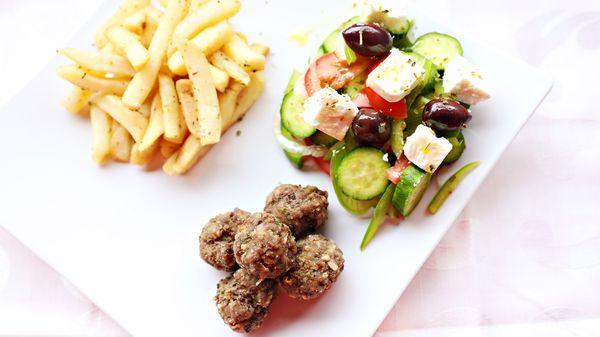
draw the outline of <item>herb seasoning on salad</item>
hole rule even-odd
[[[344,23],[325,39],[305,72],[294,71],[285,92],[280,113],[281,122],[276,128],[277,137],[287,157],[296,167],[301,168],[307,159],[314,160],[319,168],[330,174],[336,195],[341,205],[352,214],[363,215],[375,206],[375,211],[360,248],[366,247],[387,215],[409,216],[420,201],[431,179],[440,166],[457,162],[465,148],[465,140],[462,130],[472,118],[470,107],[490,98],[482,71],[464,58],[462,46],[456,38],[446,34],[435,32],[425,34],[413,41],[411,31],[413,23],[400,1],[365,1],[354,6],[357,15]],[[435,201],[434,213],[449,194]]]

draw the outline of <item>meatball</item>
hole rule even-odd
[[[250,274],[245,269],[239,269],[233,274],[222,279],[217,286],[217,293],[214,299],[219,313],[226,324],[233,330],[237,332],[249,332],[259,327],[262,323],[276,294],[276,284],[274,280],[265,279],[261,281],[257,277]]]
[[[294,235],[298,238],[314,231],[323,225],[327,222],[328,215],[327,211],[328,205],[328,193],[313,186],[308,186],[304,187],[297,185],[283,184],[274,189],[268,197],[264,211],[270,213],[290,227]]]
[[[288,270],[292,265],[296,251],[295,240],[289,228],[272,215],[267,213],[256,213],[249,216],[244,224],[244,228],[236,235],[234,243],[234,252],[237,263],[251,274],[263,279],[272,278],[276,278]]]
[[[208,263],[218,269],[228,271],[232,271],[238,268],[233,251],[233,245],[235,236],[245,220],[249,217],[250,213],[236,208],[232,211],[227,213],[221,214],[211,219],[204,227],[200,236],[200,256]]]
[[[333,241],[319,234],[313,234],[297,242],[297,254],[294,266],[285,274],[281,277],[280,282],[283,289],[293,298],[307,300],[317,297],[326,291],[334,284],[344,267],[344,260],[342,252]]]

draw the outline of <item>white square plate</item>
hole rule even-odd
[[[268,193],[280,182],[311,184],[330,191],[330,220],[325,230],[343,249],[348,264],[336,285],[323,298],[308,302],[293,301],[280,294],[264,326],[255,336],[367,336],[373,333],[418,269],[463,208],[503,152],[550,89],[551,80],[525,64],[494,52],[432,19],[417,9],[409,10],[417,23],[416,35],[435,30],[456,35],[463,44],[466,57],[486,69],[494,98],[475,108],[473,121],[466,133],[468,149],[452,171],[470,161],[479,160],[483,163],[455,192],[436,216],[426,216],[424,209],[439,184],[436,180],[415,213],[399,226],[386,226],[363,254],[358,248],[367,220],[354,218],[341,209],[332,192],[331,184],[323,174],[296,171],[288,164],[272,135],[272,122],[280,103],[282,91],[293,66],[305,64],[308,53],[288,42],[288,32],[315,22],[316,16],[331,16],[350,2],[313,0],[295,1],[247,0],[234,23],[252,39],[269,44],[273,48],[266,74],[268,88],[242,123],[236,126],[188,176],[178,178],[168,177],[160,171],[147,172],[130,165],[112,164],[99,168],[90,161],[90,127],[86,120],[70,116],[57,104],[69,87],[55,76],[56,67],[67,62],[57,57],[19,94],[1,111],[0,142],[4,159],[0,168],[0,224],[73,282],[97,304],[135,336],[157,337],[235,336],[221,321],[212,300],[218,280],[225,275],[213,270],[198,258],[197,236],[203,225],[211,216],[237,206],[252,211],[260,210]],[[71,47],[90,47],[93,31],[116,9],[121,0],[107,0],[70,43]]]

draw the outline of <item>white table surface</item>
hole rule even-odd
[[[593,0],[547,0],[543,2],[530,0],[421,0],[420,5],[443,17],[457,28],[476,34],[487,42],[549,72],[556,79],[553,91],[509,149],[456,224],[433,254],[380,328],[380,336],[494,336],[499,335],[540,336],[600,336],[600,158],[600,105],[596,103],[600,88],[597,80],[600,76],[600,2]],[[8,234],[0,230],[0,336],[129,336],[70,285]],[[0,0],[0,106],[27,82],[91,15],[100,2],[88,0]]]

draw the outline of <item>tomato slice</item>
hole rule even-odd
[[[361,56],[357,56],[357,59],[349,67],[345,61],[341,61],[345,68],[342,69],[331,83],[330,85],[336,90],[337,90],[343,87],[356,77],[369,69],[373,63],[373,60],[369,58]]]
[[[403,155],[401,155],[397,160],[394,166],[390,167],[386,172],[388,178],[392,183],[397,184],[400,182],[402,174],[407,167],[411,165],[407,158]]]
[[[318,76],[316,61],[309,66],[309,67],[305,75],[305,84],[306,90],[309,96],[311,96],[317,91],[322,88],[321,87],[321,82]]]
[[[305,84],[308,95],[312,96],[315,92],[328,85],[337,90],[341,88],[358,75],[362,73],[370,67],[372,63],[371,59],[363,57],[359,57],[350,67],[344,60],[339,59],[335,52],[333,52],[322,56],[310,65],[305,77]]]
[[[370,87],[365,87],[364,91],[369,100],[370,103],[373,108],[380,111],[384,114],[397,119],[405,119],[407,116],[407,107],[405,99],[395,103],[389,102],[380,96],[374,91]]]
[[[324,160],[326,159],[316,157],[312,157],[319,169],[328,175],[330,175],[330,165],[331,167],[330,161]]]

